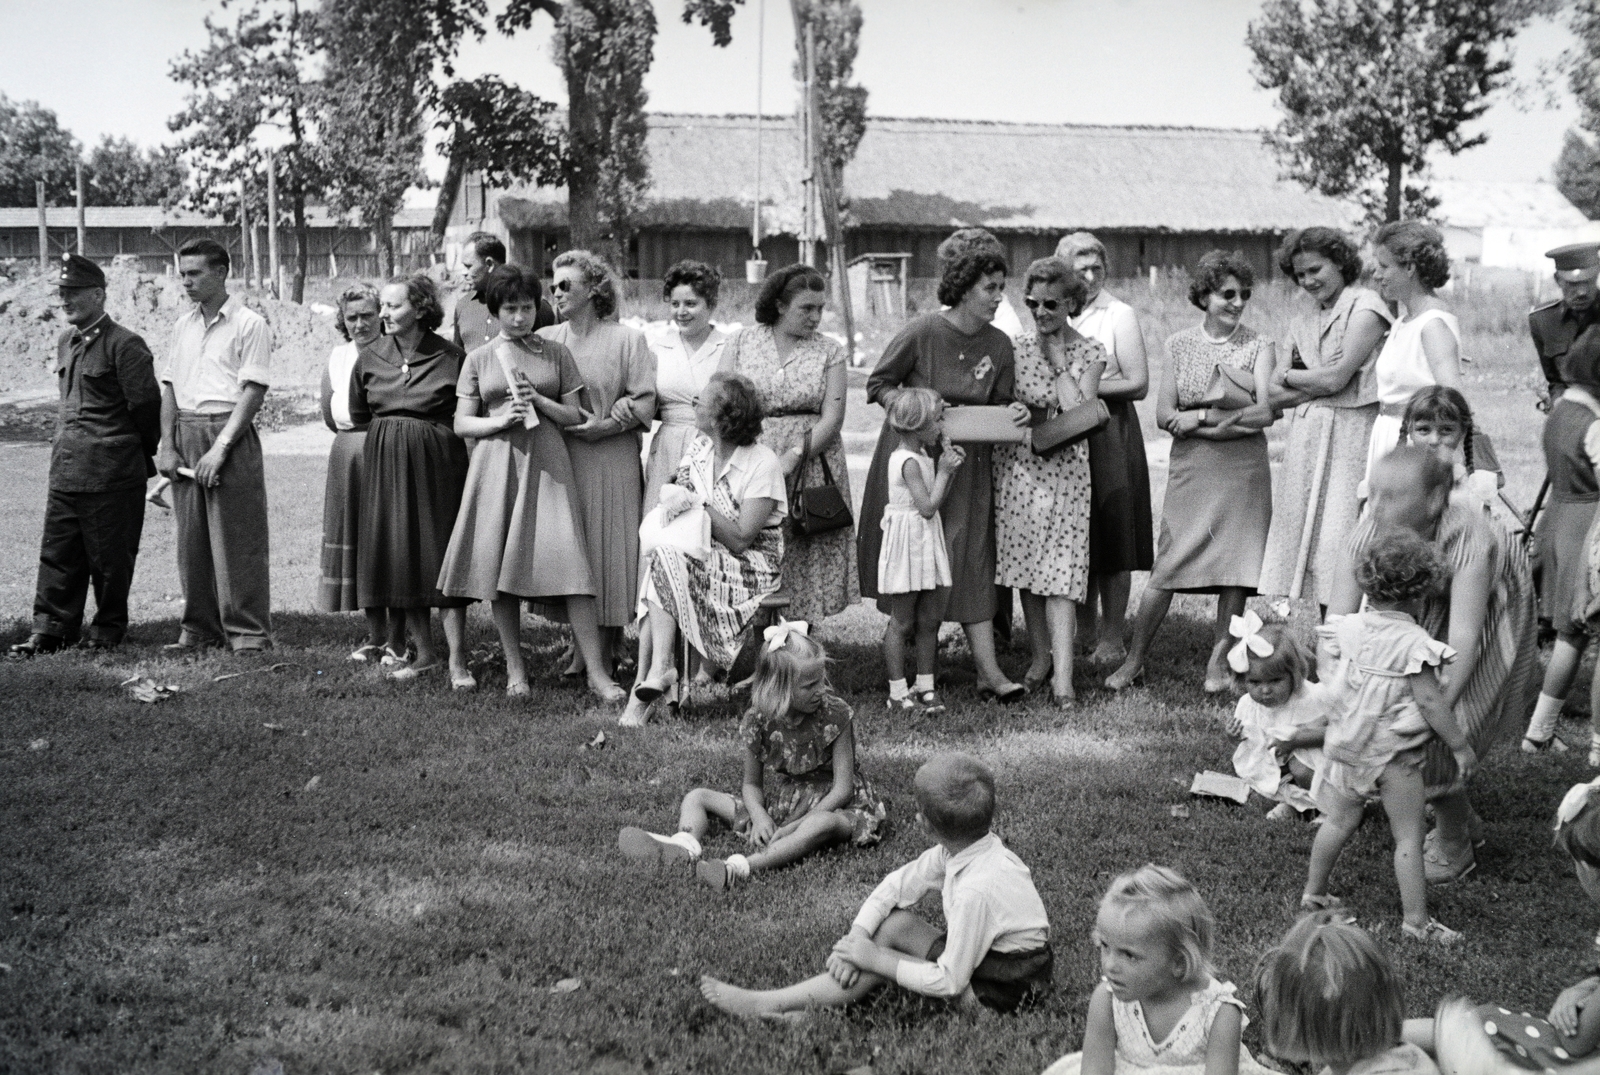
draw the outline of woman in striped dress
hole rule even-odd
[[[1406,445],[1379,459],[1370,478],[1371,509],[1353,534],[1334,580],[1328,618],[1359,611],[1361,596],[1353,566],[1376,535],[1395,528],[1406,528],[1435,543],[1452,571],[1449,589],[1425,602],[1417,621],[1435,638],[1447,642],[1458,654],[1444,672],[1443,692],[1474,752],[1482,758],[1503,735],[1520,732],[1532,709],[1540,674],[1536,645],[1537,623],[1531,573],[1523,547],[1499,524],[1473,505],[1451,502],[1453,469],[1427,448]],[[1425,873],[1432,884],[1457,880],[1475,868],[1474,848],[1481,824],[1459,779],[1454,759],[1441,740],[1433,739],[1426,748],[1423,777],[1438,821],[1425,850]]]

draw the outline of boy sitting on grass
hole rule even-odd
[[[1025,864],[989,831],[995,807],[995,781],[988,767],[967,754],[951,753],[937,756],[918,769],[914,782],[920,820],[938,844],[885,878],[864,903],[847,935],[834,945],[825,973],[784,988],[762,991],[741,989],[705,975],[700,988],[708,1001],[728,1013],[741,1016],[794,1017],[808,1008],[850,1005],[889,979],[909,991],[1008,1013],[1051,986],[1053,965],[1046,912]],[[907,909],[932,891],[940,891],[948,931],[942,933]]]

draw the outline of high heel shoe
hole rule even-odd
[[[991,699],[1000,703],[1009,705],[1019,701],[1029,693],[1028,688],[1021,684],[1011,683],[999,689],[986,685],[979,685],[978,692],[980,698]]]
[[[677,682],[678,674],[676,669],[671,669],[659,680],[647,679],[636,686],[633,693],[636,698],[642,702],[649,703],[660,697]]]
[[[1031,692],[1037,691],[1053,676],[1054,665],[1053,659],[1044,666],[1043,672],[1036,674],[1031,668],[1022,681],[1024,686]]]

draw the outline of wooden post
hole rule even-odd
[[[38,253],[41,272],[48,273],[50,269],[49,243],[46,205],[45,184],[44,180],[36,180],[36,198],[38,214]]]
[[[798,0],[791,0],[791,10],[795,25],[796,45],[800,52],[800,70],[802,81],[800,100],[801,177],[802,209],[798,256],[803,264],[815,266],[817,262],[815,246],[817,234],[815,205],[817,197],[815,167],[816,151],[814,77],[814,31]]]
[[[270,289],[274,298],[281,298],[281,278],[277,224],[278,220],[277,205],[277,183],[275,169],[275,155],[270,148],[267,153],[268,172],[267,183],[268,204],[267,209],[268,219],[267,223],[270,282]]]
[[[86,232],[85,187],[82,161],[76,163],[76,193],[77,253],[82,256],[87,256],[86,243]]]
[[[240,260],[243,264],[242,269],[243,282],[246,289],[251,288],[254,268],[251,252],[251,232],[247,202],[247,188],[245,179],[241,179],[239,198]]]
[[[761,203],[763,136],[764,43],[765,39],[764,28],[765,0],[758,0],[758,45],[757,70],[758,80],[756,100],[757,105],[756,128],[756,162],[755,193],[752,230],[752,242],[753,258],[759,261],[762,232],[762,208]]]

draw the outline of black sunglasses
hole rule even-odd
[[[569,278],[556,281],[551,285],[553,290],[565,293],[570,292],[574,285],[573,281]]]
[[[1239,290],[1227,289],[1217,292],[1218,296],[1225,301],[1231,302],[1237,297],[1246,302],[1250,301],[1253,291],[1249,288],[1244,288]]]
[[[1025,306],[1031,311],[1035,311],[1042,307],[1048,312],[1055,312],[1060,305],[1060,300],[1051,299],[1039,300],[1027,296],[1024,300]]]

